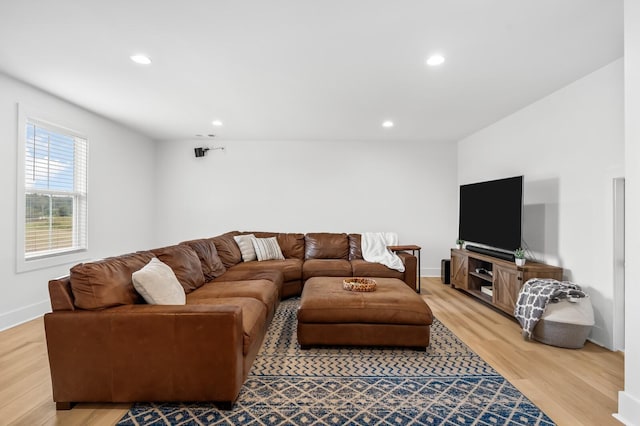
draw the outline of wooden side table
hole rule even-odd
[[[392,251],[396,252],[401,251],[411,251],[412,255],[417,257],[417,278],[416,286],[417,286],[416,292],[419,293],[421,292],[421,284],[420,280],[421,268],[421,260],[420,255],[421,251],[421,247],[417,245],[396,245],[394,246],[388,246],[387,248]],[[416,256],[416,252],[417,252],[417,256]]]

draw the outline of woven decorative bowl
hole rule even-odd
[[[372,279],[368,278],[349,278],[343,280],[343,289],[345,290],[359,292],[372,292],[376,290],[376,281]]]

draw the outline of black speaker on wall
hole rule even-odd
[[[450,284],[450,259],[442,259],[441,264],[441,280],[443,284]]]
[[[201,147],[198,147],[194,148],[194,153],[196,158],[204,157],[206,153],[206,152],[210,150],[209,148]]]

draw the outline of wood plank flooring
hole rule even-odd
[[[521,335],[521,328],[517,322],[475,300],[461,292],[441,283],[439,278],[422,278],[422,294],[438,319],[541,409],[559,425],[598,425],[621,425],[611,415],[617,411],[617,393],[623,389],[624,369],[624,355],[619,352],[612,352],[589,342],[581,349],[575,350],[558,348],[535,342],[525,341]]]
[[[523,340],[517,323],[460,292],[440,283],[439,278],[422,278],[422,294],[439,320],[560,425],[620,425],[610,414],[617,412],[617,394],[623,387],[623,356],[589,343],[581,350],[562,349]],[[43,322],[40,318],[0,333],[0,425],[112,425],[126,413],[129,404],[78,404],[70,411],[56,411],[52,398]]]

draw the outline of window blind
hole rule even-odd
[[[25,157],[25,211],[24,254],[26,259],[85,249],[87,245],[87,139],[70,131],[48,124],[40,123],[34,120],[28,120],[26,124]]]

